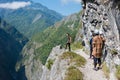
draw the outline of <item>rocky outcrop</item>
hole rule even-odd
[[[116,0],[94,0],[90,1],[86,0],[82,0],[84,1],[84,5],[83,14],[81,18],[83,22],[83,27],[84,41],[85,39],[87,49],[89,48],[88,43],[88,42],[90,38],[92,33],[90,32],[93,31],[96,29],[97,29],[102,32],[106,40],[105,46],[106,50],[105,55],[107,54],[107,56],[105,60],[106,60],[107,64],[110,69],[111,74],[110,75],[110,80],[116,80],[115,75],[114,77],[115,69],[115,65],[120,65],[120,56],[119,58],[120,52],[120,19],[119,21],[120,17],[120,1]]]
[[[34,48],[35,50],[35,46],[39,45],[41,45],[34,42],[35,43],[28,42],[30,43],[26,43],[28,44],[26,45],[21,53],[20,58],[19,56],[19,60],[16,65],[16,69],[19,74],[19,77],[21,77],[17,80],[40,80],[43,70],[42,68],[43,66],[40,60],[36,58],[38,57],[34,54],[35,52]]]
[[[23,51],[24,53],[22,55],[20,62],[19,61],[16,67],[16,68],[20,74],[19,73],[20,77],[18,80],[65,80],[66,76],[69,77],[70,77],[69,73],[67,76],[67,74],[69,70],[67,70],[71,67],[73,67],[75,68],[73,69],[78,71],[78,73],[76,73],[77,76],[79,72],[82,72],[79,70],[79,69],[81,66],[85,64],[85,59],[79,55],[73,52],[68,52],[63,48],[60,46],[58,46],[54,47],[50,53],[50,54],[47,60],[45,65],[42,64],[40,60],[36,59],[36,57],[34,53],[33,47],[35,47],[35,44],[30,44],[29,42],[29,45],[32,45],[31,48],[28,49],[27,46],[25,46]],[[83,77],[82,73],[81,73],[80,77],[77,78],[83,78]],[[22,69],[25,70],[25,73],[23,73]],[[81,62],[78,61],[82,60],[81,61]]]
[[[59,46],[57,46],[53,48],[50,54],[44,67],[43,70],[42,76],[40,80],[83,80],[83,75],[79,68],[83,66],[85,64],[86,60],[84,58],[77,54],[73,52],[70,52],[66,51],[63,47],[63,49]],[[70,68],[71,69],[77,70],[77,72],[71,72]]]
[[[53,48],[51,53],[50,54],[48,58],[45,66],[44,67],[42,76],[40,80],[63,80],[64,76],[65,76],[65,72],[67,67],[67,61],[60,59],[60,57],[63,53],[65,50],[64,49],[60,49],[60,46],[55,47]]]
[[[21,70],[19,69],[24,67],[25,69],[25,75],[27,80],[63,80],[66,71],[69,66],[68,65],[68,61],[64,60],[63,61],[60,57],[63,53],[64,51],[65,53],[65,49],[60,49],[60,46],[57,46],[53,48],[47,60],[45,65],[41,65],[43,64],[39,61],[41,60],[36,60],[35,57],[36,56],[32,53],[35,53],[32,51],[34,51],[32,47],[28,50],[29,49],[25,46],[24,50],[24,54],[22,54],[22,62],[18,62],[18,65],[16,67],[17,70]],[[35,47],[35,44],[32,44],[28,43],[33,46],[34,45]],[[21,80],[25,80],[24,78]],[[23,77],[22,75],[21,77]]]

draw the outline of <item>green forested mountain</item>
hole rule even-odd
[[[74,42],[74,37],[75,39],[76,33],[77,33],[79,28],[81,27],[80,18],[80,13],[76,14],[74,14],[63,19],[62,21],[58,22],[54,25],[48,28],[42,32],[37,34],[32,37],[32,40],[28,43],[30,44],[34,42],[35,42],[41,45],[42,46],[40,46],[36,48],[35,47],[35,52],[36,58],[38,58],[43,62],[41,63],[45,64],[47,57],[48,57],[51,50],[51,49],[57,45],[61,45],[63,47],[65,46],[67,39],[66,41],[67,37],[66,39],[66,33],[70,33],[72,37],[72,41]],[[30,46],[29,44],[28,46]]]
[[[52,25],[56,22],[62,19],[63,16],[60,14],[52,10],[50,10],[46,7],[42,5],[39,3],[35,3],[31,1],[30,0],[30,4],[27,6],[22,8],[16,9],[12,9],[0,8],[0,16],[9,23],[13,25],[18,30],[26,36],[30,38],[32,35],[38,32],[40,32],[47,28],[48,27]],[[16,1],[18,0],[13,0]]]
[[[0,65],[0,80],[15,80],[15,79],[17,75],[16,70],[15,72],[15,67],[19,54],[21,51],[23,47],[26,43],[28,40],[27,38],[26,38],[21,34],[13,27],[0,18],[0,62],[1,60]]]

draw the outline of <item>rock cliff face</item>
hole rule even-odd
[[[67,68],[66,69],[67,65],[67,61],[60,59],[60,57],[63,53],[65,50],[64,49],[60,49],[60,46],[55,47],[53,48],[51,53],[50,54],[50,55],[47,60],[46,66],[44,66],[43,72],[42,76],[40,80],[63,80],[64,76],[65,76],[65,72]]]
[[[38,44],[39,46],[40,44],[34,42],[34,43],[29,42],[28,44],[27,42],[27,44],[24,48],[19,58],[19,60],[17,64],[16,65],[16,69],[19,74],[19,79],[17,80],[40,80],[41,76],[43,71],[42,72],[43,69],[42,68],[43,66],[40,60],[35,58],[38,56],[35,56],[34,52],[35,54],[34,50]],[[26,72],[23,72],[24,71]]]
[[[93,31],[96,29],[102,32],[106,40],[105,45],[106,51],[105,55],[107,55],[105,61],[106,59],[107,65],[110,69],[110,80],[116,80],[115,75],[114,77],[115,69],[115,65],[120,65],[120,1],[118,0],[94,0],[90,1],[86,0],[83,0],[83,8],[84,6],[83,13],[82,18],[81,18],[83,22],[83,27],[84,39],[87,45],[86,46],[88,49],[88,42],[90,38],[92,33],[90,32]]]
[[[73,52],[67,52],[63,47],[63,49],[59,46],[57,46],[53,48],[50,54],[44,67],[43,68],[42,76],[41,76],[40,80],[82,80],[83,76],[83,75],[80,70],[79,71],[79,66],[80,68],[83,64],[84,66],[85,60],[85,59],[79,55]],[[73,72],[67,73],[71,70],[68,69],[72,69],[75,68],[73,69],[78,71],[77,72]],[[82,74],[79,74],[77,73],[81,73]],[[80,76],[78,77],[75,76]],[[80,61],[82,62],[79,62]]]
[[[33,53],[34,50],[31,48],[29,51],[28,48],[24,48],[24,52],[26,53],[22,54],[22,62],[18,62],[18,66],[17,64],[16,68],[18,71],[19,73],[22,67],[23,68],[25,69],[25,74],[21,74],[23,73],[19,74],[24,76],[19,76],[22,77],[20,80],[64,80],[66,73],[67,69],[71,66],[75,64],[71,63],[70,64],[70,59],[62,59],[61,57],[66,50],[65,49],[61,49],[61,47],[59,46],[57,46],[53,48],[47,60],[45,65],[42,65],[41,61],[40,60],[36,60],[35,57],[34,53],[33,55],[34,51]],[[35,47],[35,44],[31,44],[34,45]],[[21,64],[23,65],[20,65]],[[26,79],[25,78],[26,76]]]
[[[15,67],[19,54],[21,51],[24,45],[27,43],[28,39],[25,37],[18,31],[12,26],[5,21],[1,18],[0,19],[0,62],[1,60],[0,65],[0,80],[17,80],[17,72],[15,71]]]

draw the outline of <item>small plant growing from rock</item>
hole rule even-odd
[[[104,67],[102,69],[107,79],[108,78],[109,80],[110,71],[108,67],[105,62],[104,62],[102,66]]]
[[[111,50],[111,54],[113,55],[117,55],[118,53],[116,49],[112,49],[114,50]]]
[[[75,68],[77,67],[71,66],[67,69],[67,72],[64,80],[83,80],[83,75],[81,71],[78,70],[80,69]]]
[[[61,59],[70,59],[70,63],[74,63],[74,65],[80,67],[84,65],[85,65],[86,61],[83,57],[73,52],[64,52],[62,56],[61,55]]]
[[[83,49],[82,42],[74,42],[71,47],[72,47],[73,50],[82,49]]]
[[[51,70],[51,68],[54,62],[54,60],[50,59],[47,61],[47,63],[46,67],[50,70]]]
[[[120,80],[120,65],[118,66],[116,66],[116,76],[118,79],[119,80]]]

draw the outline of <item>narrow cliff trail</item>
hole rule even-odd
[[[84,80],[109,80],[107,79],[106,78],[102,70],[98,70],[98,71],[93,70],[93,60],[91,59],[89,59],[89,55],[88,55],[81,50],[75,50],[77,51],[73,51],[85,58],[87,62],[86,63],[84,67],[80,68],[80,70],[84,75]]]

